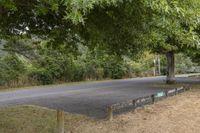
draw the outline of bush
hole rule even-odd
[[[76,63],[72,66],[74,66],[72,70],[73,70],[72,74],[73,72],[73,77],[72,81],[78,81],[85,80],[85,76],[86,72],[85,64],[82,63],[82,65],[79,61],[79,63]]]
[[[41,84],[52,84],[53,82],[53,78],[50,72],[44,68],[37,68],[39,69],[35,69],[29,70],[28,75],[29,80],[31,81],[35,81]]]
[[[45,56],[35,63],[34,67],[31,71],[30,69],[29,72],[28,77],[42,83],[43,84],[51,84],[57,81],[72,81],[73,79],[73,65],[67,57],[63,56],[55,56],[50,54],[47,56]]]
[[[24,74],[26,70],[24,64],[17,56],[13,55],[9,55],[7,56],[6,56],[0,59],[0,85],[4,85],[10,83],[8,82],[14,81],[12,80],[18,81],[21,75],[25,75]]]

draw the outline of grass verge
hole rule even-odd
[[[56,121],[56,111],[41,107],[35,106],[30,106],[26,105],[28,106],[19,106],[6,108],[0,109],[0,133],[55,133]],[[85,123],[95,122],[95,120],[94,120],[82,115],[73,114],[65,113],[65,125],[66,131],[71,131],[75,130],[77,125]]]
[[[73,85],[79,85],[89,83],[87,84],[94,83],[98,83],[105,82],[114,81],[111,79],[105,79],[103,80],[90,80],[84,81],[74,82],[58,83],[46,85],[40,85],[30,86],[18,87],[14,87],[6,88],[0,87],[0,92],[12,91],[19,90],[26,90],[30,89],[43,88],[52,88],[52,89],[56,87],[68,86]]]

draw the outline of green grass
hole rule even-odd
[[[56,111],[45,108],[43,108],[35,106],[19,106],[15,107],[7,108],[0,109],[0,133],[55,133],[56,125]],[[79,123],[82,123],[86,121],[89,122],[94,122],[96,121],[92,119],[85,116],[75,114],[65,113],[65,130],[68,131],[73,131]]]
[[[31,86],[17,87],[5,88],[1,88],[0,86],[0,91],[4,91],[2,92],[7,91],[21,90],[26,89],[32,89],[40,87],[41,89],[41,87],[44,88],[49,88],[47,89],[51,88],[53,89],[54,87],[65,86],[75,85],[79,85],[87,83],[94,83],[107,82],[113,80],[111,79],[105,79],[103,80],[97,80],[99,81],[95,80],[85,81],[73,82],[59,83],[52,84],[46,85],[39,85]]]

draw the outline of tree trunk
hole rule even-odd
[[[175,57],[174,52],[169,52],[166,54],[167,60],[167,82],[166,80],[167,84],[174,84],[175,82]]]

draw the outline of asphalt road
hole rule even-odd
[[[93,117],[99,118],[105,116],[105,108],[109,105],[116,103],[121,102],[132,99],[151,94],[167,89],[174,88],[171,86],[165,86],[165,77],[161,76],[159,77],[137,78],[133,79],[119,80],[106,81],[96,82],[89,82],[69,85],[65,85],[47,86],[34,87],[30,89],[26,89],[6,92],[0,92],[0,107],[12,106],[17,105],[25,104],[32,105],[37,105],[54,109],[62,109],[67,112],[76,113],[87,115]],[[200,83],[198,79],[191,79],[186,76],[190,75],[178,75],[177,78],[177,82],[182,83],[189,84],[193,84]]]

